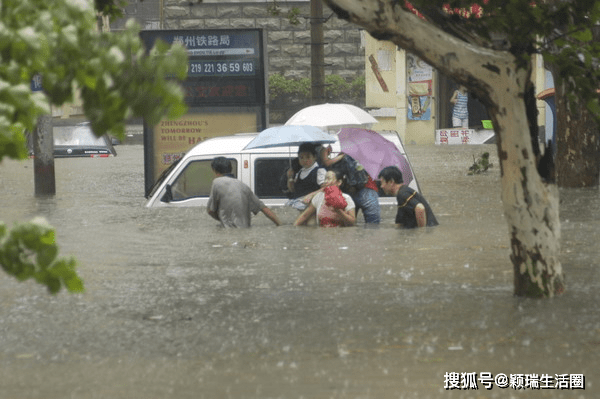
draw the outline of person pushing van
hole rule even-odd
[[[232,169],[231,162],[224,157],[220,156],[213,159],[211,163],[211,167],[216,177],[212,183],[210,195],[207,206],[207,213],[216,220],[220,221],[224,227],[236,227],[243,228],[250,227],[251,223],[251,213],[257,214],[259,211],[263,213],[277,226],[282,225],[276,214],[261,201],[251,190],[247,185],[231,176]]]
[[[402,174],[398,167],[394,166],[388,166],[381,170],[378,177],[381,182],[381,189],[388,195],[396,195],[398,208],[395,222],[398,227],[407,228],[412,228],[430,226],[435,226],[439,224],[430,206],[422,195],[404,184]]]

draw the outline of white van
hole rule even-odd
[[[146,207],[183,207],[206,206],[210,193],[211,185],[215,176],[211,168],[211,161],[218,156],[223,156],[231,161],[233,175],[248,185],[257,196],[268,206],[282,206],[289,200],[280,189],[280,179],[290,165],[291,160],[297,156],[298,146],[288,146],[243,150],[259,133],[242,133],[234,135],[212,138],[201,142],[191,149],[160,176],[147,195]],[[394,143],[410,163],[400,139],[396,132],[391,133],[381,133],[384,137]],[[396,198],[381,196],[380,205],[395,205]],[[413,179],[408,186],[420,192],[417,180],[413,170]],[[340,151],[340,146],[338,142],[332,144],[334,155]]]

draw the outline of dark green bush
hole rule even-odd
[[[270,118],[270,123],[283,123],[297,111],[311,104],[311,82],[310,78],[293,79],[284,77],[280,74],[271,74],[269,78]],[[325,78],[325,97],[327,102],[332,103],[348,103],[363,107],[365,103],[365,78],[361,76],[349,82],[339,75],[327,75]]]

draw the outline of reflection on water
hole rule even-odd
[[[394,208],[383,209],[383,225],[374,229],[359,227],[339,229],[295,228],[290,225],[298,214],[292,209],[276,209],[286,226],[276,227],[261,214],[254,218],[252,230],[224,230],[201,209],[144,209],[142,146],[120,146],[119,157],[103,159],[56,159],[56,198],[34,199],[32,162],[4,162],[0,167],[2,206],[0,218],[9,224],[43,214],[56,228],[62,255],[76,255],[87,290],[86,294],[49,296],[33,283],[20,284],[0,275],[0,371],[3,380],[0,398],[441,398],[506,398],[521,395],[515,388],[444,391],[444,373],[583,374],[586,378],[586,390],[525,390],[526,397],[573,398],[600,398],[598,377],[600,338],[598,265],[599,251],[595,238],[600,230],[600,201],[597,189],[561,191],[563,261],[569,289],[563,297],[545,301],[513,299],[507,229],[502,213],[497,162],[488,175],[465,176],[474,156],[495,149],[489,146],[448,147],[412,146],[407,148],[421,186],[442,225],[410,232],[393,228]]]

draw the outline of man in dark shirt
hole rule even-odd
[[[399,227],[410,228],[430,226],[434,226],[439,224],[435,217],[431,208],[423,196],[411,188],[403,184],[403,179],[401,171],[396,166],[389,166],[381,170],[378,177],[381,182],[381,189],[388,195],[395,195],[398,203],[398,209],[395,222]]]

